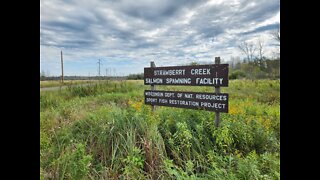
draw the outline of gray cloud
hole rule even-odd
[[[183,63],[196,60],[207,61],[214,56],[242,56],[236,48],[238,43],[244,40],[251,40],[261,36],[266,37],[267,44],[271,44],[272,38],[267,35],[273,30],[277,29],[279,21],[276,17],[280,6],[278,0],[228,0],[224,1],[192,0],[157,0],[153,1],[145,0],[111,0],[107,1],[93,0],[89,1],[83,0],[47,0],[41,2],[40,32],[41,60],[43,64],[54,61],[53,55],[61,49],[65,50],[69,61],[76,61],[80,59],[90,61],[100,56],[111,59],[107,62],[116,64],[122,59],[130,60],[132,64],[144,66],[151,59],[158,59],[158,64],[175,63]]]
[[[155,1],[143,0],[137,0],[133,1],[129,0],[123,0],[125,1],[120,1],[114,5],[121,11],[122,11],[129,16],[132,16],[136,18],[143,19],[149,21],[157,22],[172,18],[177,14],[184,8],[191,8],[200,4],[207,1],[203,0],[199,0],[197,1],[191,0],[174,0],[176,1],[168,0]]]
[[[251,31],[240,33],[240,35],[248,35],[261,32],[265,31],[272,30],[279,28],[279,24],[277,22],[276,24],[272,24],[259,27]]]

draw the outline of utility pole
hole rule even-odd
[[[64,78],[63,65],[63,58],[62,49],[61,51],[61,68],[62,72],[61,79],[62,84],[64,82]]]
[[[101,60],[99,58],[98,62],[99,66],[99,69],[98,74],[100,78],[100,68]]]

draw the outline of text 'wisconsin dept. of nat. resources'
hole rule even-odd
[[[224,93],[208,93],[190,92],[186,92],[164,91],[159,91],[145,90],[144,95],[145,93],[145,104],[163,106],[175,107],[195,109],[201,109],[210,111],[223,112],[228,112],[228,94]]]

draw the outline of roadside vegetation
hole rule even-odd
[[[63,84],[60,80],[50,80],[48,81],[40,81],[40,88],[47,87],[56,87],[60,86],[77,85],[82,84],[95,83],[99,81],[97,80],[64,80]]]
[[[69,87],[62,90],[40,92],[40,179],[229,179],[280,179],[280,80],[237,80],[229,81],[229,87],[221,88],[222,92],[229,93],[229,113],[222,113],[220,128],[214,126],[214,113],[207,111],[165,107],[158,107],[153,114],[150,106],[144,104],[143,91],[151,87],[143,85],[143,81],[107,81],[90,86]],[[188,91],[207,92],[213,92],[213,87],[188,87]],[[157,89],[170,90],[182,90],[186,91],[186,87],[174,86],[158,86]]]

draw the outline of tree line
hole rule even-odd
[[[280,28],[270,34],[275,42],[276,49],[273,53],[274,57],[270,58],[264,57],[265,49],[263,40],[260,38],[255,42],[250,42],[244,41],[239,44],[238,48],[243,55],[246,55],[241,62],[239,57],[236,58],[232,56],[229,62],[230,66],[230,70],[229,77],[231,79],[246,78],[251,79],[276,78],[280,78]]]
[[[240,60],[240,58],[238,57],[231,57],[231,60],[225,63],[229,64],[229,79],[276,79],[280,78],[280,58],[270,59],[272,58],[255,59],[251,61],[246,59]],[[143,73],[140,73],[136,74],[131,74],[127,76],[127,79],[132,80],[144,79],[144,75]],[[188,64],[185,65],[199,65],[204,63],[192,62]]]

